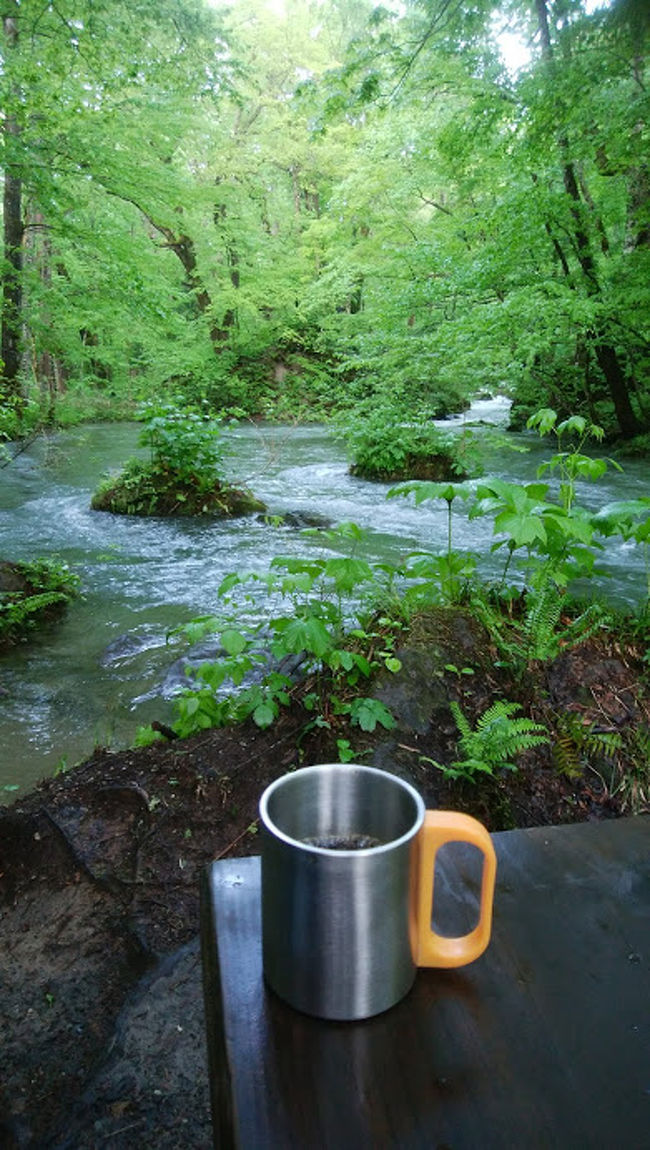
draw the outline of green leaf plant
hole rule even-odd
[[[13,643],[50,614],[52,609],[64,608],[79,592],[79,577],[68,569],[67,564],[51,558],[40,558],[31,562],[6,564],[17,580],[17,586],[22,583],[22,589],[0,591],[0,643]]]
[[[414,496],[416,506],[438,498],[447,503],[447,547],[445,555],[410,554],[401,569],[406,580],[405,599],[418,604],[434,601],[456,604],[468,598],[490,632],[505,662],[521,677],[530,661],[553,659],[563,647],[582,641],[595,632],[606,613],[595,603],[581,610],[569,601],[567,591],[572,580],[590,578],[597,569],[596,562],[603,545],[599,537],[617,534],[644,547],[649,591],[648,542],[650,538],[650,500],[634,500],[607,506],[595,516],[579,504],[576,497],[578,481],[599,480],[613,461],[593,458],[584,450],[587,441],[602,439],[602,429],[577,415],[558,422],[556,412],[546,407],[531,417],[527,426],[545,436],[554,435],[557,451],[538,468],[536,481],[522,485],[491,476],[474,484],[411,482],[392,487],[387,497]],[[492,517],[495,540],[492,553],[504,548],[506,555],[500,578],[495,588],[479,584],[475,579],[476,557],[453,549],[453,510],[458,501],[473,498],[468,517]],[[520,585],[508,588],[507,581],[516,558]]]
[[[412,412],[407,420],[400,418],[399,408],[379,404],[371,413],[354,420],[345,435],[352,460],[351,473],[368,479],[392,482],[414,476],[433,480],[454,476],[460,479],[467,477],[469,467],[473,472],[479,464],[472,434],[467,431],[462,438],[446,435],[428,421],[413,422]]]
[[[647,810],[650,803],[650,727],[644,723],[619,730],[601,728],[594,722],[586,722],[579,714],[569,712],[559,717],[553,749],[553,762],[558,771],[570,778],[580,777],[586,767],[598,776],[604,792],[618,799],[622,810],[633,815],[640,814]]]
[[[182,737],[210,726],[222,726],[251,718],[261,729],[273,724],[281,709],[295,702],[303,704],[309,726],[335,727],[342,716],[363,731],[372,731],[379,725],[389,728],[395,723],[385,704],[359,693],[359,685],[381,667],[394,674],[402,666],[394,654],[391,631],[400,624],[369,606],[385,598],[394,573],[383,564],[371,564],[354,554],[343,556],[274,557],[267,573],[247,572],[232,573],[224,579],[218,592],[228,609],[220,616],[205,616],[173,631],[193,643],[210,632],[219,636],[220,658],[203,663],[192,671],[193,681],[177,698],[175,732]],[[266,622],[242,623],[242,605],[253,605],[261,588],[277,607]],[[339,529],[321,533],[329,542],[357,546],[364,534],[353,524],[342,524]],[[307,691],[296,682],[297,671]]]
[[[613,460],[592,458],[582,450],[588,439],[602,440],[603,429],[579,416],[573,416],[558,423],[556,412],[549,408],[536,412],[528,421],[527,427],[539,430],[541,436],[555,435],[558,450],[537,469],[537,482],[522,485],[495,478],[487,479],[477,486],[475,505],[470,510],[470,518],[486,515],[494,517],[494,535],[502,536],[493,545],[493,552],[505,546],[507,556],[500,583],[502,589],[515,552],[525,548],[524,568],[533,568],[538,585],[550,579],[563,588],[573,579],[593,574],[597,551],[602,547],[594,537],[597,530],[593,515],[576,503],[576,487],[579,480],[599,480],[610,465],[622,470]],[[559,477],[558,489],[553,492],[550,483],[540,482],[544,475]],[[574,442],[567,445],[567,439],[572,437]]]
[[[221,422],[196,405],[179,403],[147,407],[142,414],[146,420],[138,440],[140,446],[149,448],[150,459],[129,459],[119,474],[105,477],[94,494],[91,503],[92,509],[130,515],[202,515],[206,514],[233,515],[265,510],[264,505],[249,492],[225,482],[223,461],[225,453]]]
[[[146,422],[139,436],[139,443],[149,448],[152,471],[156,473],[173,473],[179,482],[193,483],[202,493],[208,491],[217,479],[223,478],[224,445],[221,422],[193,405],[164,404],[159,406],[151,405],[144,411]]]
[[[603,476],[603,466],[582,453],[585,438],[599,436],[599,429],[576,417],[558,424],[554,412],[546,408],[529,422],[543,434],[554,433],[560,450],[541,468],[536,482],[522,486],[493,477],[477,485],[412,481],[391,488],[388,498],[413,496],[417,506],[441,499],[447,508],[446,550],[441,554],[415,552],[398,567],[367,561],[360,552],[364,537],[359,526],[347,522],[331,530],[303,532],[337,553],[274,557],[267,572],[233,572],[224,579],[219,590],[224,612],[192,621],[176,632],[192,643],[207,633],[219,635],[220,656],[193,669],[193,680],[176,700],[178,735],[252,718],[261,728],[272,724],[284,706],[302,705],[308,726],[328,727],[336,738],[344,721],[368,732],[394,724],[391,714],[361,688],[378,669],[398,673],[401,664],[394,652],[395,636],[413,611],[427,604],[456,604],[467,601],[486,626],[503,660],[520,679],[531,662],[552,660],[565,646],[584,640],[606,621],[607,613],[597,602],[579,610],[567,595],[571,578],[593,574],[600,536],[618,533],[648,550],[650,499],[612,504],[594,516],[576,503],[577,480]],[[437,765],[450,777],[467,778],[502,767],[513,769],[512,758],[521,750],[547,740],[542,727],[516,715],[516,703],[498,703],[487,711],[473,731],[455,702],[451,706],[459,728],[462,757],[448,767]],[[492,515],[496,539],[492,550],[505,547],[507,553],[501,580],[495,589],[475,582],[476,557],[453,549],[454,508],[474,497],[470,516]],[[520,550],[524,586],[507,592],[504,584],[514,558]],[[243,621],[260,615],[260,593],[272,607],[265,623]],[[559,472],[560,485],[540,481],[540,474]],[[337,740],[347,756],[352,753],[343,736]],[[565,450],[568,436],[577,436],[577,446]]]
[[[463,483],[437,483],[426,481],[410,481],[391,488],[387,494],[387,498],[406,497],[413,495],[416,506],[439,499],[443,500],[447,506],[446,554],[438,555],[428,552],[414,552],[407,557],[402,569],[402,575],[412,584],[405,594],[407,599],[417,604],[437,599],[443,602],[453,604],[461,601],[476,568],[476,557],[469,553],[461,553],[453,549],[453,505],[456,500],[467,501],[474,493],[473,488]]]

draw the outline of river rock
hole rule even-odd
[[[28,592],[28,583],[21,571],[20,566],[9,561],[5,560],[0,560],[0,592]]]

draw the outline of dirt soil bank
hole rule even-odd
[[[447,784],[427,759],[451,761],[456,734],[448,699],[461,699],[465,711],[474,718],[496,697],[509,698],[494,668],[494,654],[482,648],[472,620],[459,617],[443,633],[425,635],[419,649],[401,651],[402,672],[376,685],[376,692],[398,716],[398,726],[390,732],[304,731],[304,712],[297,707],[266,732],[249,725],[130,751],[99,751],[74,771],[42,784],[34,793],[0,813],[0,1147],[34,1147],[64,1150],[201,1150],[212,1145],[198,947],[198,879],[202,866],[217,857],[258,851],[256,818],[259,795],[269,780],[300,765],[334,759],[334,736],[350,737],[364,761],[410,777],[429,805],[447,806],[477,814],[491,830],[610,817],[629,812],[630,793],[614,785],[614,775],[597,763],[569,779],[553,767],[549,747],[538,748],[521,755],[519,772],[469,785]],[[596,720],[615,731],[650,722],[650,691],[641,683],[639,659],[593,640],[533,674],[526,685],[528,713],[541,722],[571,710],[586,725]],[[448,663],[478,669],[472,679],[440,670]]]

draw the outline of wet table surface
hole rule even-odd
[[[488,951],[472,965],[456,970],[420,970],[410,995],[385,1014],[360,1023],[323,1022],[287,1007],[264,985],[262,974],[259,858],[218,861],[205,870],[202,893],[203,968],[215,1146],[263,1150],[500,1150],[544,1148],[577,1150],[650,1150],[650,815],[602,823],[512,831],[493,835],[498,861],[493,933]],[[475,915],[478,885],[475,859],[457,852],[448,860],[441,857],[436,870],[436,898],[451,903],[453,913]]]

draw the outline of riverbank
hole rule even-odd
[[[240,425],[228,430],[228,476],[251,487],[269,508],[269,515],[215,523],[175,517],[136,520],[93,511],[89,505],[101,473],[119,469],[136,450],[141,425],[107,424],[86,426],[40,438],[4,471],[0,522],[4,553],[19,562],[40,555],[58,556],[80,579],[81,593],[60,624],[5,655],[0,668],[0,740],[5,752],[0,763],[0,801],[3,785],[29,790],[43,777],[90,756],[95,745],[121,747],[134,743],[137,728],[156,718],[173,722],[171,697],[183,680],[188,651],[167,641],[169,632],[191,618],[223,610],[218,587],[232,571],[252,569],[264,575],[277,555],[299,558],[346,553],[343,545],[332,549],[321,537],[306,537],[299,528],[316,513],[325,524],[356,523],[365,534],[354,554],[374,563],[399,564],[410,551],[440,551],[447,537],[447,507],[442,499],[416,507],[411,500],[385,499],[388,486],[351,477],[343,444],[324,426]],[[634,611],[647,591],[642,549],[612,536],[597,563],[606,575],[592,579],[593,590]],[[549,453],[548,445],[531,436],[507,436],[503,433],[486,460],[486,472],[512,482],[529,483]],[[458,499],[454,506],[453,543],[457,551],[476,551],[484,578],[500,579],[505,552],[492,553],[492,525],[488,518],[468,520],[466,506]],[[647,469],[637,460],[622,475],[612,469],[595,484],[580,484],[580,502],[594,510],[611,501],[647,495]],[[466,418],[503,426],[508,416],[507,400],[487,400],[474,403]],[[259,590],[250,611],[265,619],[269,608]],[[461,433],[465,423],[460,417],[444,425]],[[506,450],[503,439],[526,452]]]
[[[265,732],[250,724],[120,752],[99,750],[77,769],[46,782],[0,814],[0,973],[3,1019],[0,1055],[3,1067],[0,1103],[6,1146],[78,1150],[208,1149],[211,1140],[198,945],[198,881],[201,869],[214,858],[258,852],[257,807],[260,794],[270,780],[303,764],[334,759],[334,732],[304,729],[304,712],[296,706]],[[465,810],[480,817],[491,830],[618,817],[631,812],[632,793],[601,757],[582,755],[584,766],[571,777],[554,768],[549,745],[532,748],[518,757],[520,770],[482,777],[472,785],[446,781],[430,760],[451,761],[457,735],[449,704],[455,699],[474,717],[505,693],[503,674],[470,618],[457,611],[444,629],[420,634],[420,644],[400,650],[401,672],[375,681],[375,691],[399,720],[393,731],[349,732],[360,760],[400,773],[414,783],[429,805]],[[551,664],[531,666],[526,682],[527,713],[544,723],[569,712],[583,725],[619,730],[650,725],[650,689],[642,677],[641,653],[602,636],[561,654]],[[466,677],[441,669],[450,664],[475,666],[477,674]],[[639,790],[635,810],[645,809]]]

